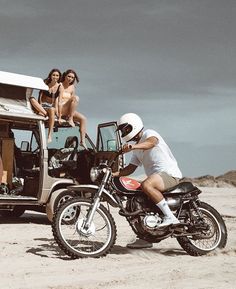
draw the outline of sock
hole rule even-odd
[[[160,208],[160,210],[163,212],[164,216],[172,218],[176,218],[175,217],[169,207],[165,199],[162,199],[159,203],[155,204]]]

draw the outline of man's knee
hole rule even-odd
[[[141,183],[141,187],[144,192],[148,192],[150,190],[151,186],[149,181],[147,180],[145,180]]]
[[[160,175],[156,174],[154,175],[153,175],[148,178],[141,184],[142,186],[143,191],[146,192],[150,191],[154,189],[160,191],[161,193],[164,189],[164,184],[162,179]]]

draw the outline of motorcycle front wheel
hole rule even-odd
[[[204,255],[218,248],[222,249],[226,246],[227,240],[227,231],[225,223],[218,211],[208,204],[202,201],[198,207],[200,211],[203,219],[204,224],[207,224],[207,229],[202,230],[195,235],[190,236],[186,237],[177,237],[177,240],[180,245],[189,255],[194,256],[199,256]],[[196,214],[193,210],[191,214]],[[185,222],[191,221],[186,219],[185,219]]]
[[[105,207],[101,204],[95,213],[89,228],[84,228],[83,224],[86,219],[87,213],[91,207],[92,201],[84,198],[74,198],[67,201],[58,208],[53,217],[52,228],[53,235],[59,247],[69,256],[74,259],[79,258],[91,257],[98,258],[106,255],[112,248],[115,242],[117,233],[116,226],[113,217]],[[77,211],[77,217],[67,222],[67,216],[70,216],[71,211]]]

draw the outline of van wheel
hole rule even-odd
[[[55,191],[53,192],[49,202],[47,203],[46,207],[46,211],[47,217],[50,222],[52,222],[53,215],[56,210],[58,207],[59,206],[67,200],[68,200],[76,196],[75,192],[70,191],[65,189],[61,189],[57,191]]]
[[[2,217],[15,218],[19,217],[24,214],[25,210],[25,208],[21,206],[15,206],[13,210],[12,211],[8,210],[10,211],[4,210],[0,210],[0,214]]]
[[[55,212],[57,208],[63,204],[63,203],[72,198],[76,196],[77,195],[73,192],[67,191],[65,191],[63,192],[56,197],[58,198],[56,198],[54,203],[53,210]]]
[[[67,201],[75,197],[77,195],[73,192],[67,191],[65,191],[59,195],[56,199],[54,203],[54,213],[60,207]],[[78,218],[79,212],[76,208],[72,208],[71,210],[67,212],[67,218],[66,223],[68,224],[72,222],[77,216]]]

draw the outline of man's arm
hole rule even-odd
[[[153,148],[157,144],[159,140],[155,137],[154,136],[147,138],[144,142],[133,144],[125,144],[122,149],[123,152],[126,153],[136,149],[147,150]]]
[[[132,174],[136,169],[138,167],[132,164],[129,164],[129,165],[117,172],[113,173],[114,178],[116,176],[126,176]]]

